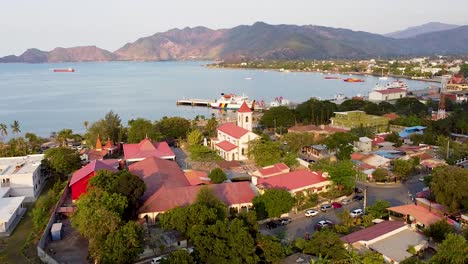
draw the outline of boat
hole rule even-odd
[[[253,109],[257,110],[264,109],[264,101],[258,102],[254,100],[250,102],[248,97],[244,95],[238,95],[230,93],[231,94],[226,94],[222,93],[220,98],[211,103],[210,104],[211,108],[217,109],[232,110],[236,110],[240,108],[244,102],[250,107]]]
[[[342,78],[338,76],[327,76],[323,78],[325,79],[332,80],[337,80]]]
[[[270,107],[287,106],[288,106],[290,105],[290,101],[286,99],[285,99],[281,96],[279,97],[277,97],[273,100],[275,101],[270,102]]]
[[[374,89],[375,90],[379,90],[396,89],[401,89],[408,90],[408,86],[405,82],[398,80],[387,83],[388,84],[383,85],[377,84]]]
[[[357,83],[355,82],[364,82],[364,81],[363,79],[355,78],[349,78],[342,80],[345,82]]]
[[[243,79],[248,80],[252,80],[254,78],[250,77],[246,77]]]
[[[75,69],[71,68],[66,68],[68,69],[53,69],[53,72],[75,72]]]
[[[379,80],[388,80],[388,77],[386,76],[381,76],[383,77],[379,77]]]

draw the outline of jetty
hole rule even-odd
[[[213,101],[205,99],[182,99],[176,101],[176,105],[181,105],[198,106],[202,106],[208,107],[212,106],[210,105]]]

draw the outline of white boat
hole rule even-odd
[[[408,86],[405,82],[398,80],[387,83],[388,84],[383,85],[377,84],[374,89],[375,90],[379,90],[396,89],[403,89],[408,90]]]
[[[243,79],[248,80],[252,80],[254,78],[250,77],[246,77]]]
[[[383,77],[379,77],[379,80],[388,80],[388,77],[386,76],[381,76]]]
[[[280,97],[276,97],[274,101],[270,102],[270,107],[287,106],[291,105],[290,104],[290,101],[286,99],[284,99],[281,95]]]
[[[253,101],[249,101],[249,99],[246,95],[227,94],[222,93],[220,98],[211,103],[210,104],[211,107],[215,109],[234,110],[236,110],[240,108],[244,102],[251,108],[255,110],[265,109],[264,108],[264,102],[258,102],[254,100]]]

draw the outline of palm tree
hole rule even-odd
[[[7,125],[3,123],[0,123],[0,133],[2,137],[2,141],[4,141],[5,138],[8,134]]]
[[[89,123],[86,119],[83,123],[84,126],[87,131],[88,129],[88,127]]]
[[[13,124],[10,125],[11,129],[12,129],[12,133],[15,134],[21,133],[19,121],[15,120],[14,119]]]

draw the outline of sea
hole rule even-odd
[[[119,114],[124,125],[131,119],[140,117],[155,121],[165,116],[179,116],[192,119],[199,114],[208,117],[213,114],[222,115],[227,113],[205,107],[177,106],[176,100],[185,98],[218,99],[221,93],[245,94],[251,99],[262,100],[269,103],[279,96],[298,104],[312,97],[330,99],[341,93],[346,96],[367,95],[379,81],[379,77],[367,76],[341,76],[345,78],[363,78],[366,82],[358,83],[347,83],[340,80],[326,80],[321,73],[283,72],[268,70],[223,69],[205,67],[211,62],[203,61],[182,61],[180,62],[95,62],[36,64],[0,64],[0,123],[11,124],[15,119],[20,122],[21,133],[31,132],[45,137],[64,128],[70,128],[77,133],[85,133],[84,121],[91,123],[101,118],[111,110]],[[435,84],[412,80],[405,80],[411,90],[422,89]],[[76,71],[72,73],[57,73],[52,70],[57,68],[72,68]],[[389,78],[387,82],[395,79]]]

